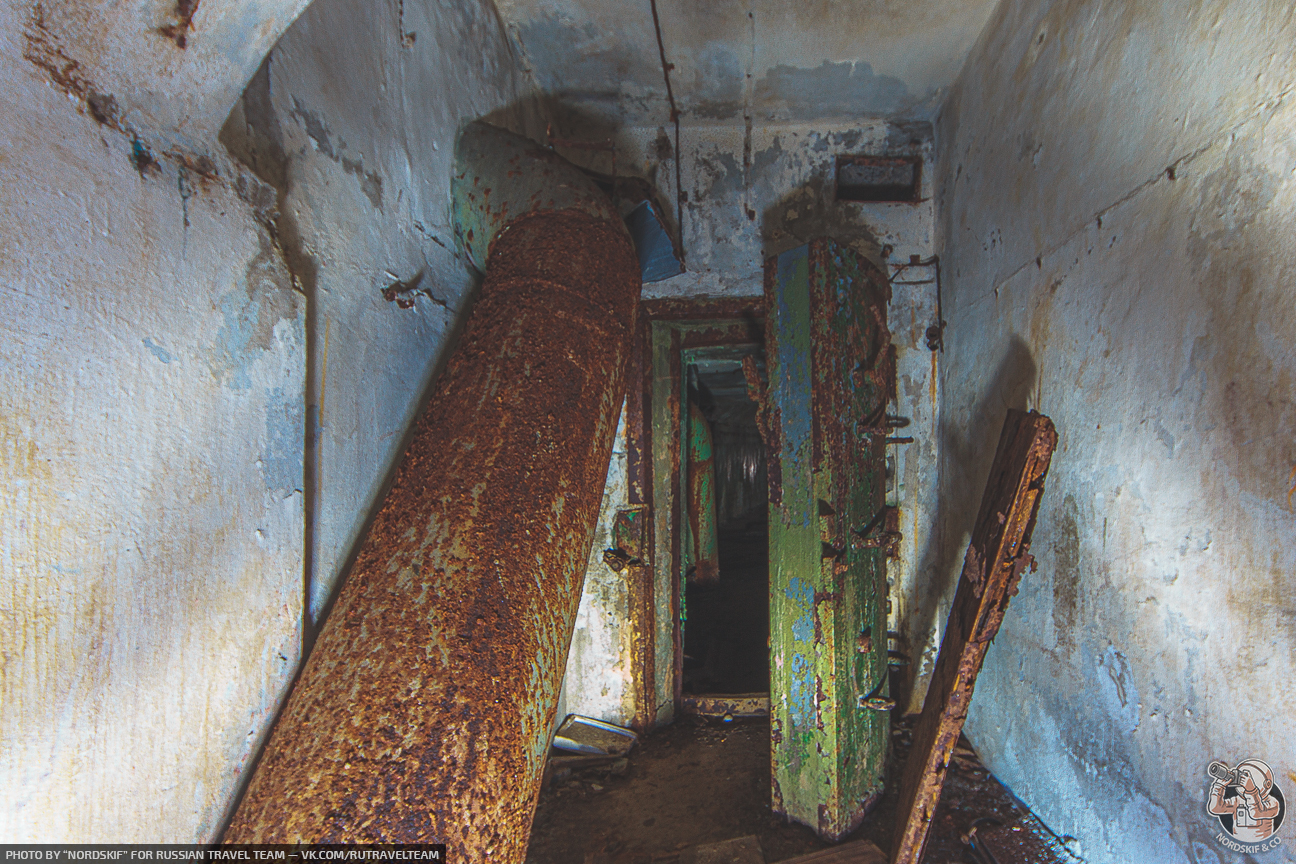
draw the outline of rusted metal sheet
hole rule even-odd
[[[689,580],[700,583],[713,583],[719,580],[718,536],[716,527],[714,454],[710,425],[698,405],[690,399],[687,447],[686,482],[688,496],[685,506],[688,539],[684,564]]]
[[[894,392],[894,357],[886,324],[887,281],[869,262],[827,240],[818,240],[777,257],[766,269],[769,383],[763,415],[767,445],[778,460],[778,472],[771,463],[770,522],[772,792],[774,810],[812,827],[826,838],[837,839],[854,829],[881,793],[889,717],[881,707],[887,694],[885,555],[879,544],[856,542],[885,506],[885,409]]]
[[[225,837],[225,842],[445,842],[454,861],[523,861],[622,398],[640,281],[634,252],[620,227],[578,210],[517,218],[493,243],[487,276],[465,331],[416,426],[388,493],[293,691]]]
[[[700,695],[687,695],[683,697],[682,709],[684,714],[717,718],[745,718],[768,717],[770,700],[768,693],[749,693],[747,694]]]
[[[1023,570],[1035,567],[1029,544],[1057,436],[1050,419],[1037,413],[1010,410],[1004,424],[917,729],[901,788],[893,855],[894,864],[919,864],[932,817],[939,799],[948,763],[964,723],[984,656],[999,628],[1010,598],[1016,594]]]

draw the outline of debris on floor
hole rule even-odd
[[[576,753],[604,756],[618,756],[629,752],[638,740],[637,734],[631,730],[595,719],[579,715],[572,714],[567,716],[557,731],[553,740],[553,746],[559,749]]]
[[[684,851],[679,857],[679,864],[766,864],[764,853],[756,836],[749,835],[743,837],[718,843],[699,846]]]
[[[782,862],[782,864],[887,864],[886,858],[876,845],[866,840],[847,842],[831,848],[812,853]]]
[[[792,823],[770,811],[769,722],[763,718],[732,720],[685,717],[642,737],[632,753],[619,757],[575,755],[554,750],[549,761],[548,781],[537,806],[526,864],[686,864],[684,856],[696,848],[754,836],[768,864],[882,864],[892,839],[899,795],[898,783],[913,745],[914,716],[894,720],[884,796],[857,831],[836,847],[824,842],[808,827]],[[983,767],[966,738],[958,739],[927,840],[923,864],[967,864],[976,860],[963,839],[974,826],[1014,825],[1033,816]],[[997,864],[1033,864],[1032,859],[998,858]],[[1072,864],[1075,859],[1063,856],[1057,860]]]
[[[681,709],[683,713],[705,717],[733,720],[769,716],[769,697],[767,693],[750,693],[744,694],[700,695],[684,694]]]
[[[1028,813],[1007,824],[989,818],[977,820],[963,838],[977,864],[1078,864],[1081,860],[1055,835],[1032,814]]]

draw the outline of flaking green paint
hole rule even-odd
[[[687,440],[681,491],[685,511],[683,521],[686,540],[681,555],[684,578],[688,578],[690,571],[695,571],[693,577],[700,581],[712,581],[718,577],[719,562],[716,517],[716,496],[712,433],[710,425],[700,407],[690,398],[688,408]]]
[[[869,263],[828,241],[819,240],[780,255],[767,269],[767,308],[774,312],[768,324],[769,403],[780,444],[781,489],[771,490],[770,539],[772,776],[774,809],[834,840],[852,830],[881,792],[889,715],[857,707],[861,696],[886,694],[885,560],[879,549],[863,547],[856,532],[869,524],[885,502],[884,436],[865,431],[870,420],[881,428],[887,398],[886,373],[874,379],[867,372],[890,361],[885,332],[885,284]],[[858,650],[864,632],[870,635],[867,651]]]

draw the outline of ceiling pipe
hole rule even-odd
[[[453,862],[523,862],[625,387],[625,373],[641,282],[635,252],[614,206],[579,170],[523,138],[475,123],[460,136],[452,188],[457,231],[471,260],[485,265],[485,281],[464,333],[413,432],[390,488],[223,839],[227,842],[444,842]]]

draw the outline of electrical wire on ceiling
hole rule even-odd
[[[682,206],[684,195],[681,183],[680,129],[680,113],[674,100],[670,76],[670,71],[675,67],[666,58],[662,34],[656,0],[650,0],[660,59],[675,137],[674,150],[677,214],[677,229],[679,236],[680,263],[684,264],[685,258],[682,217]]]

